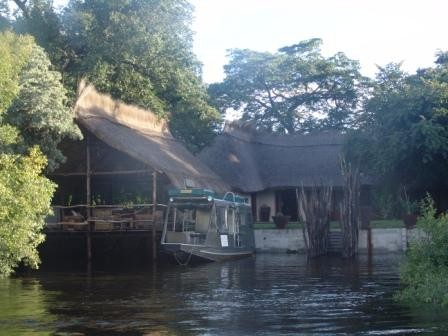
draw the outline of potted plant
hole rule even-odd
[[[417,218],[418,202],[414,201],[411,201],[405,187],[403,187],[402,195],[400,197],[400,203],[403,211],[402,215],[402,219],[407,229],[411,229],[414,228],[417,222]]]
[[[285,229],[288,222],[289,222],[290,216],[285,215],[282,213],[278,213],[274,216],[272,216],[272,218],[275,224],[278,229]]]

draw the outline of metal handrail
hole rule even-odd
[[[236,203],[236,200],[235,193],[230,191],[228,192],[226,192],[223,197],[223,200],[227,200],[227,199],[227,195],[229,194],[233,196],[233,202]],[[230,200],[228,200],[228,201],[232,201]]]

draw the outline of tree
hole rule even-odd
[[[62,24],[60,20],[60,16],[56,12],[53,6],[53,0],[14,0],[14,2],[20,10],[22,15],[17,16],[12,25],[15,31],[20,34],[28,34],[33,36],[37,44],[45,49],[53,64],[57,66],[58,70],[62,71],[68,61],[70,50],[66,40],[66,36],[61,32]]]
[[[281,48],[277,53],[259,52],[237,49],[231,51],[229,63],[224,67],[226,76],[223,82],[211,85],[208,90],[215,102],[222,112],[229,108],[241,111],[243,120],[252,120],[258,128],[283,133],[305,132],[318,129],[329,129],[342,130],[352,127],[363,97],[363,93],[369,83],[359,74],[359,63],[348,58],[341,52],[327,58],[321,55],[320,46],[322,42],[320,39],[311,39],[292,46]]]
[[[0,33],[0,121],[0,152],[4,153],[12,150],[11,146],[17,141],[18,133],[14,127],[3,122],[3,117],[7,109],[11,104],[20,90],[19,83],[19,76],[22,68],[31,54],[32,46],[32,37],[18,36],[10,32]]]
[[[8,3],[4,1],[0,1],[0,31],[4,30],[10,27],[10,22],[8,18],[9,16],[9,8]]]
[[[18,78],[19,90],[16,98],[8,109],[5,118],[5,122],[18,128],[23,140],[20,145],[23,152],[37,144],[48,159],[47,171],[52,171],[65,161],[65,155],[58,149],[58,145],[64,138],[81,139],[82,135],[78,127],[74,124],[72,111],[66,106],[66,91],[61,82],[61,76],[59,72],[50,70],[51,66],[50,60],[42,48],[34,44],[28,60],[21,70]]]
[[[55,185],[41,174],[46,164],[46,160],[38,148],[34,146],[27,155],[0,154],[0,276],[10,274],[21,261],[34,268],[38,267],[39,261],[37,246],[44,241],[44,235],[41,233],[46,215],[51,212],[50,204]]]
[[[364,170],[384,179],[384,183],[397,190],[400,185],[406,185],[415,190],[442,189],[448,186],[448,124],[448,65],[442,62],[434,68],[419,70],[415,75],[409,75],[400,70],[400,64],[392,64],[380,69],[376,79],[373,92],[365,107],[359,129],[352,134],[347,146],[347,150],[352,160],[362,165]]]
[[[116,1],[98,0],[71,0],[61,15],[55,12],[51,0],[15,0],[22,14],[15,22],[16,31],[29,33],[36,37],[37,42],[47,50],[52,61],[62,73],[65,85],[74,101],[77,83],[84,77],[95,85],[99,90],[110,94],[115,98],[149,109],[162,118],[167,118],[173,135],[188,145],[191,150],[195,151],[201,148],[212,139],[214,132],[220,121],[220,113],[208,103],[209,98],[200,76],[200,64],[192,51],[192,32],[190,28],[193,7],[185,0],[120,0]]]
[[[106,1],[87,1],[71,0],[63,16],[63,28],[74,56],[65,69],[67,79],[74,84],[82,77],[86,77],[101,91],[109,93],[115,98],[150,109],[162,118],[169,118],[171,131],[179,139],[183,141],[193,150],[197,150],[210,141],[220,117],[219,113],[208,104],[208,97],[200,78],[200,65],[192,51],[192,33],[190,27],[192,8],[187,1],[161,0],[142,1],[134,0]]]
[[[27,154],[14,154],[12,145],[16,143],[19,135],[18,130],[4,122],[2,116],[14,100],[20,89],[19,80],[20,74],[32,52],[34,44],[32,38],[28,37],[17,36],[9,32],[0,33],[0,151],[0,276],[10,274],[22,260],[33,267],[37,267],[39,260],[36,248],[44,240],[41,232],[45,217],[50,211],[50,204],[54,189],[54,184],[40,174],[46,164],[46,159],[37,147],[32,147]]]
[[[0,62],[0,117],[10,105],[19,91],[19,87],[18,80],[21,69],[28,59],[32,49],[32,37],[18,36],[10,32],[5,32],[0,34],[0,58],[3,62]]]

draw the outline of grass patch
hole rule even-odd
[[[274,223],[272,222],[255,222],[254,225],[254,229],[276,229],[276,227]],[[302,223],[298,222],[289,222],[286,227],[286,229],[298,229],[303,227]]]
[[[370,223],[371,228],[376,229],[399,228],[403,228],[404,224],[402,220],[396,219],[390,219],[386,220],[372,220]],[[254,222],[254,229],[276,229],[276,225],[272,222]],[[286,227],[286,229],[299,229],[303,228],[303,223],[299,222],[289,222]],[[333,221],[329,223],[331,229],[337,229],[341,226],[338,221]]]
[[[381,229],[388,228],[404,228],[404,224],[402,220],[400,219],[389,219],[387,220],[372,220],[370,223],[371,228],[383,228]]]

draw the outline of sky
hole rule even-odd
[[[412,74],[419,68],[433,66],[437,50],[448,50],[448,1],[444,0],[267,0],[189,0],[195,7],[195,17],[192,28],[195,32],[194,51],[203,65],[203,79],[207,84],[223,80],[223,66],[229,61],[226,57],[228,49],[239,48],[273,52],[284,46],[291,45],[310,38],[319,38],[323,40],[322,55],[329,56],[341,51],[351,58],[360,61],[362,73],[367,76],[374,77],[378,65],[383,66],[391,62],[403,62],[403,69]]]

